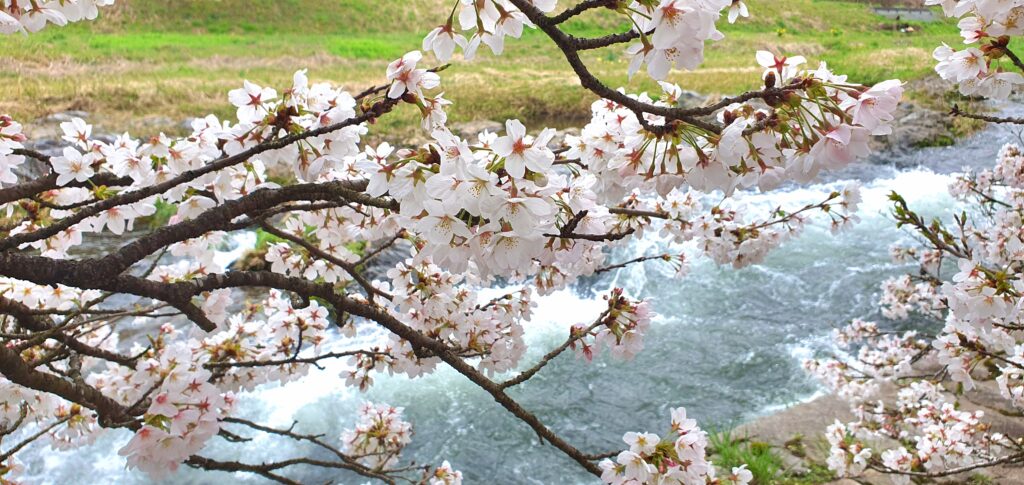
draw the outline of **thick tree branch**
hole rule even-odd
[[[261,212],[287,202],[304,201],[312,202],[328,200],[357,198],[364,202],[367,196],[358,192],[365,187],[365,182],[334,181],[326,183],[297,184],[273,189],[261,189],[241,198],[223,203],[202,213],[194,219],[161,228],[122,247],[115,252],[103,258],[104,264],[100,266],[109,276],[121,273],[132,265],[160,249],[174,243],[198,237],[211,231],[233,228],[232,221],[240,216]],[[386,201],[374,201],[380,205],[395,209],[397,204]]]
[[[12,382],[25,387],[53,394],[65,399],[82,405],[97,412],[101,424],[105,426],[113,426],[120,425],[132,419],[129,410],[116,401],[106,396],[97,389],[82,383],[73,383],[55,375],[39,371],[28,364],[13,350],[0,345],[0,374]]]

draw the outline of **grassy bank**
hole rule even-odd
[[[229,115],[226,93],[245,79],[278,87],[287,85],[295,69],[309,68],[311,80],[326,80],[357,88],[380,82],[387,62],[419,46],[423,35],[443,20],[449,2],[437,0],[124,0],[99,20],[27,36],[0,37],[0,111],[28,120],[61,110],[78,109],[92,112],[107,130],[165,128],[186,117],[209,113]],[[671,79],[688,89],[710,94],[727,94],[757,86],[759,68],[754,65],[753,52],[760,49],[807,56],[814,63],[823,59],[852,80],[869,83],[892,77],[911,79],[931,72],[930,50],[940,42],[957,42],[957,30],[948,23],[916,24],[911,34],[894,31],[892,22],[875,15],[862,4],[831,0],[748,0],[753,17],[734,25],[720,23],[727,40],[709,45],[706,64],[697,72],[674,72]],[[443,77],[447,96],[457,103],[451,114],[454,120],[521,118],[534,123],[569,124],[584,118],[592,98],[582,95],[575,78],[558,51],[540,32],[527,32],[522,40],[509,40],[505,55],[496,58],[488,53],[471,65],[457,60]],[[635,90],[656,88],[643,75],[628,81],[621,47],[586,54],[588,63],[609,84]],[[596,12],[573,21],[569,27],[576,35],[599,35],[623,26],[621,20],[608,12]],[[415,113],[408,112],[387,122],[390,129],[409,125]]]

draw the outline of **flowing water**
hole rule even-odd
[[[911,237],[896,228],[888,216],[887,193],[896,189],[914,208],[927,215],[949,216],[955,205],[945,189],[953,172],[965,166],[988,167],[1002,142],[1018,139],[1015,132],[995,126],[952,147],[928,149],[853,166],[817,185],[739,196],[746,201],[766,207],[794,208],[821,200],[853,178],[864,183],[860,224],[835,236],[825,228],[808,227],[804,234],[773,252],[763,264],[735,271],[699,259],[686,277],[678,279],[667,265],[653,262],[585,280],[574,287],[540,299],[536,316],[527,324],[528,364],[565,338],[570,325],[592,321],[602,308],[599,295],[613,286],[623,286],[631,295],[653,299],[658,316],[646,338],[645,350],[631,363],[602,356],[589,365],[568,353],[557,359],[532,380],[514,389],[511,394],[552,428],[584,451],[599,452],[621,449],[623,431],[665,432],[671,407],[683,406],[704,426],[728,427],[814,396],[820,389],[801,371],[800,360],[831,348],[829,332],[855,317],[876,318],[879,281],[909,269],[889,262],[888,246]],[[333,441],[353,422],[356,408],[365,400],[405,407],[416,434],[403,457],[435,466],[445,459],[464,472],[468,483],[593,483],[594,479],[552,447],[539,445],[536,435],[463,377],[445,368],[416,381],[381,376],[366,395],[345,387],[338,375],[343,365],[337,362],[286,387],[265,386],[241,400],[241,415],[283,428],[297,420],[297,431],[323,434]],[[21,457],[28,469],[26,483],[147,483],[147,477],[123,469],[123,459],[113,452],[128,439],[127,432],[120,431],[104,434],[93,448],[59,454],[40,444]],[[255,462],[298,456],[330,458],[315,448],[258,438],[242,445],[214,444],[203,453],[214,457]],[[260,480],[251,476],[212,474],[184,469],[166,483],[217,483]],[[331,471],[296,469],[289,475],[305,483],[362,483],[360,478]],[[636,242],[610,260],[615,261],[665,251],[666,243],[654,239]],[[377,337],[372,329],[362,329],[359,338],[369,341]],[[1024,109],[1008,105],[1007,115]]]

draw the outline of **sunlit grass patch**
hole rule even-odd
[[[115,131],[128,128],[169,129],[185,118],[207,114],[230,115],[225,93],[246,79],[280,88],[289,84],[293,71],[307,67],[312,81],[326,80],[356,89],[383,82],[384,66],[405,52],[419,48],[423,34],[444,20],[451,3],[439,0],[349,0],[314,2],[291,0],[186,0],[170,3],[159,0],[136,0],[122,3],[98,21],[47,30],[32,36],[8,36],[0,39],[0,110],[26,121],[70,108],[90,111],[100,126]],[[751,18],[732,25],[720,21],[726,40],[708,45],[705,65],[695,72],[673,72],[669,79],[687,89],[711,95],[722,95],[759,87],[760,75],[752,54],[759,49],[807,57],[813,67],[822,59],[855,82],[872,83],[890,78],[913,79],[931,73],[930,50],[941,41],[957,42],[955,30],[944,24],[916,24],[913,35],[897,32],[862,4],[828,0],[750,0]],[[527,31],[521,39],[508,39],[504,56],[494,57],[483,47],[478,60],[468,64],[457,56],[442,82],[446,96],[456,102],[449,115],[453,121],[518,117],[529,124],[572,125],[586,119],[593,96],[583,91],[559,50],[540,32]],[[632,92],[657,91],[658,85],[642,74],[628,80],[623,46],[584,53],[591,70],[611,87],[625,87]],[[566,29],[578,36],[596,36],[624,28],[622,18],[600,9],[567,22]],[[415,131],[415,112],[401,112],[382,121],[381,129],[398,130],[397,136]],[[172,119],[166,128],[152,120]]]

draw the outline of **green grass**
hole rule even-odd
[[[30,35],[0,37],[0,111],[27,120],[70,108],[90,111],[106,131],[172,129],[184,118],[206,114],[231,115],[225,92],[240,85],[243,78],[280,88],[288,85],[295,69],[308,68],[313,81],[327,80],[356,90],[382,81],[385,65],[407,51],[420,48],[422,35],[444,20],[452,2],[436,0],[130,0],[104,11],[101,19]],[[941,42],[958,42],[957,29],[951,23],[915,24],[915,34],[892,32],[891,22],[874,15],[865,5],[834,0],[749,0],[752,17],[732,25],[720,21],[726,40],[708,45],[705,65],[696,72],[673,72],[669,79],[690,90],[721,96],[758,87],[760,76],[752,54],[761,48],[791,55],[806,55],[814,66],[821,59],[856,82],[871,83],[890,78],[915,79],[932,73],[931,50]],[[584,121],[594,98],[582,91],[560,52],[541,32],[527,31],[521,40],[508,39],[504,56],[496,57],[487,52],[471,64],[457,59],[443,77],[445,95],[456,103],[450,111],[452,121],[519,117],[530,125],[566,126]],[[631,91],[656,90],[658,85],[641,74],[629,81],[622,45],[583,55],[595,74],[612,87],[624,86]],[[602,9],[574,19],[565,27],[578,36],[595,36],[623,29],[622,18]],[[396,138],[415,132],[416,113],[408,108],[386,119],[375,131],[397,133]]]
[[[157,199],[155,204],[156,212],[150,216],[143,219],[142,223],[151,230],[166,226],[171,218],[177,213],[178,206],[164,202],[162,199]]]
[[[772,450],[770,445],[738,438],[734,436],[731,431],[709,432],[710,453],[715,464],[722,469],[723,474],[728,473],[731,469],[745,464],[752,473],[754,478],[753,483],[758,484],[776,483],[779,478],[783,465],[781,458]]]
[[[256,241],[254,247],[254,251],[261,251],[265,252],[269,247],[271,245],[279,243],[286,242],[286,240],[263,230],[264,229],[256,228]]]
[[[823,464],[810,463],[806,472],[798,475],[786,470],[782,459],[779,453],[789,453],[799,457],[804,451],[802,437],[797,437],[783,445],[784,449],[776,450],[769,444],[735,436],[731,430],[717,431],[712,430],[709,434],[709,446],[708,451],[714,464],[721,470],[721,474],[730,473],[732,468],[746,464],[754,478],[752,483],[756,485],[818,485],[828,483],[836,478]]]
[[[969,476],[966,482],[969,485],[991,485],[996,482],[990,477],[981,473],[975,473]]]

